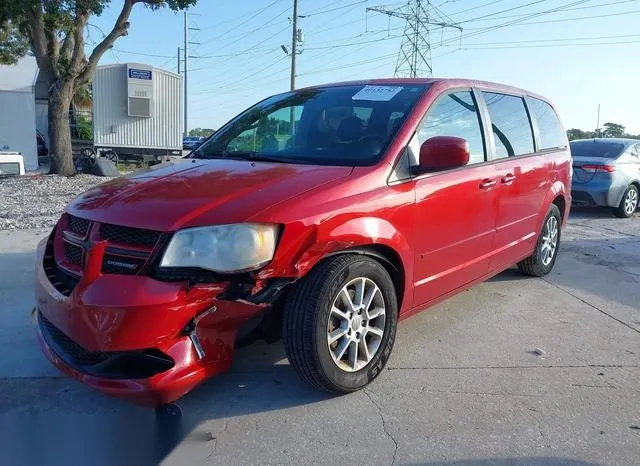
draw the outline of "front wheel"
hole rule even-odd
[[[630,185],[625,192],[620,203],[618,207],[613,209],[615,215],[620,218],[629,218],[635,213],[638,208],[639,200],[639,195],[638,188],[634,185]]]
[[[538,238],[534,252],[532,255],[517,264],[520,271],[525,274],[531,276],[540,277],[548,274],[553,268],[557,257],[561,233],[560,229],[561,221],[561,215],[560,211],[556,205],[552,204],[549,209],[544,221],[542,230]]]
[[[384,267],[377,261],[369,257],[357,255],[345,255],[327,259],[299,281],[285,305],[283,324],[283,334],[286,351],[291,364],[301,378],[313,386],[333,393],[349,393],[363,388],[379,375],[389,358],[395,339],[398,314],[398,305],[393,281]]]

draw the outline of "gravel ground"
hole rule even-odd
[[[21,177],[12,177],[0,179],[0,230],[51,228],[56,222],[66,206],[76,196],[94,186],[110,180],[111,178],[82,174],[68,178],[56,175],[40,175]]]

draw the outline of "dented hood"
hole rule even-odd
[[[182,159],[176,162],[160,165],[106,182],[78,196],[66,209],[69,213],[95,221],[133,227],[164,231],[172,231],[186,227],[247,221],[266,208],[351,174],[352,167],[337,167],[216,159],[210,160]]]

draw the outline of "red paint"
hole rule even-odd
[[[436,136],[425,141],[420,148],[420,168],[427,170],[440,170],[460,167],[468,164],[470,157],[469,146],[467,141],[461,138],[445,136]]]
[[[447,89],[478,86],[486,90],[524,95],[524,91],[510,87],[464,80],[417,80],[431,83],[378,163],[369,167],[333,167],[230,160],[180,160],[101,185],[76,198],[67,208],[68,213],[97,222],[168,232],[188,227],[250,221],[281,224],[283,228],[273,260],[254,275],[254,293],[264,288],[271,278],[301,278],[326,255],[350,249],[374,246],[398,258],[402,265],[401,315],[402,319],[495,274],[531,253],[550,203],[562,199],[565,223],[570,205],[571,158],[567,148],[442,171],[431,171],[402,182],[388,183],[392,171],[430,105]],[[142,275],[101,274],[100,261],[106,245],[99,242],[86,257],[83,277],[69,297],[61,295],[48,280],[43,265],[45,242],[38,247],[36,297],[39,310],[47,319],[86,350],[108,352],[155,348],[174,358],[175,367],[145,380],[102,379],[83,374],[65,364],[39,336],[45,355],[62,371],[101,392],[149,406],[172,401],[187,393],[202,381],[230,368],[237,330],[244,322],[264,311],[264,306],[241,301],[226,301],[216,298],[230,284],[226,282],[191,286],[183,282],[163,282]],[[419,159],[431,167],[464,165],[468,160],[467,145],[456,138],[442,137],[423,146]],[[200,361],[183,330],[190,320],[215,306],[216,310],[200,320],[196,331],[207,356]],[[57,230],[54,245],[58,265],[75,273],[81,268],[64,260],[61,238],[66,225],[64,217]],[[409,83],[414,80],[376,80],[372,84]]]

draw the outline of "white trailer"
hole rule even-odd
[[[38,67],[34,57],[24,57],[15,65],[0,65],[0,152],[5,152],[5,156],[0,155],[0,174],[14,173],[19,174],[24,172],[24,168],[35,171],[38,167],[38,158],[36,136],[35,87],[38,74]],[[15,162],[18,153],[23,158],[23,165],[18,166]]]
[[[180,75],[148,65],[132,63],[98,66],[92,83],[93,99],[93,126],[94,148],[98,154],[109,153],[109,159],[115,151],[118,159],[152,162],[164,161],[176,156],[182,156],[183,112],[182,79]]]

